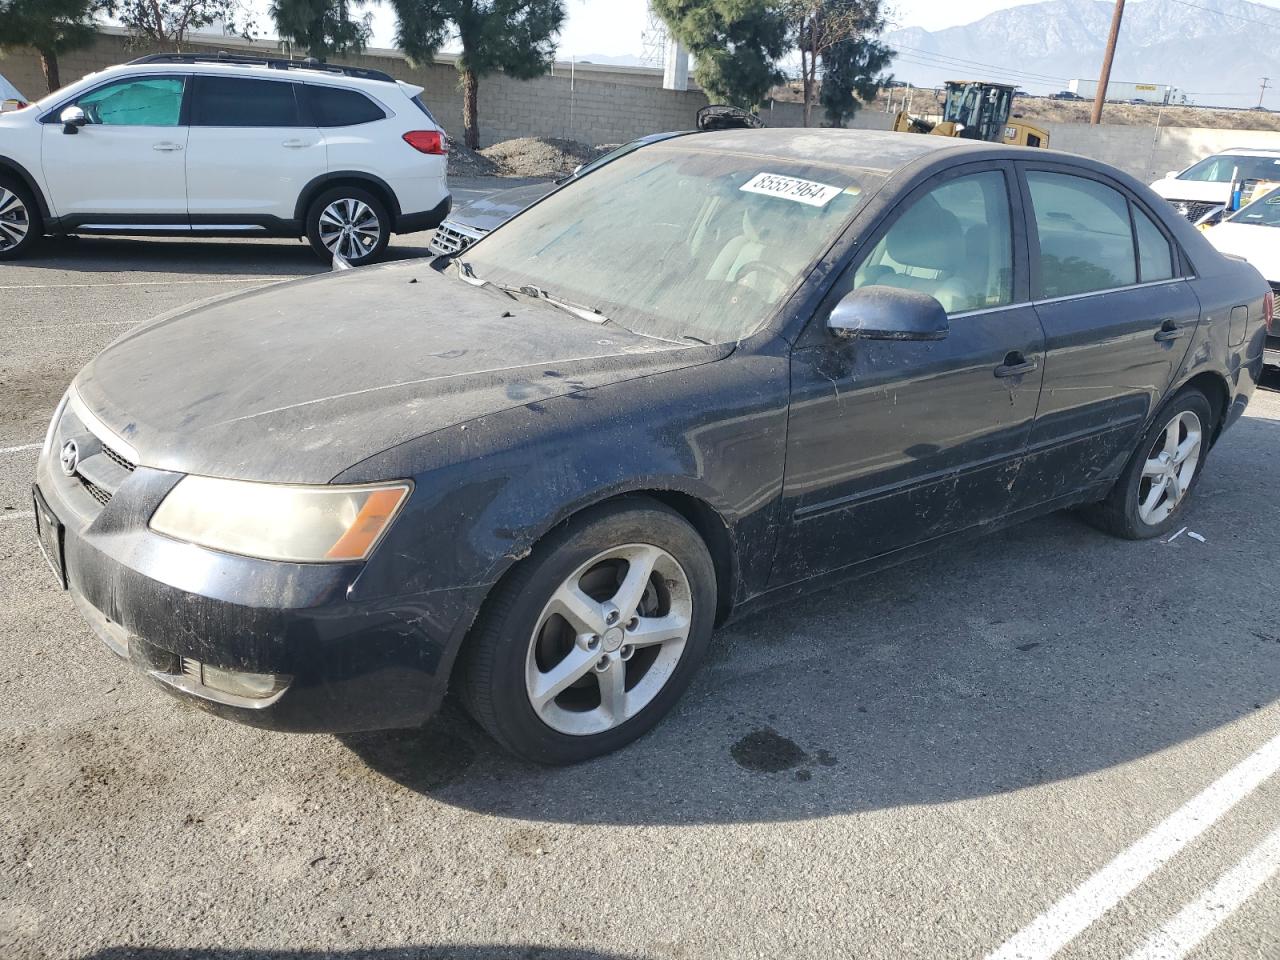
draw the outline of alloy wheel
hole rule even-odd
[[[375,249],[381,237],[382,228],[377,215],[369,205],[357,199],[345,198],[336,200],[325,207],[319,218],[319,233],[321,241],[328,250],[338,253],[348,261],[362,258]]]
[[[0,187],[0,251],[6,251],[15,248],[25,240],[30,229],[30,215],[24,202],[18,195],[3,187]]]
[[[1186,409],[1171,420],[1151,448],[1144,463],[1138,491],[1138,515],[1143,522],[1152,526],[1160,524],[1177,508],[1188,492],[1201,458],[1202,428],[1201,421],[1195,412]]]
[[[560,733],[578,736],[597,734],[617,727],[642,711],[667,684],[682,656],[692,626],[692,592],[687,573],[670,553],[654,545],[634,543],[615,547],[594,556],[565,579],[545,605],[530,639],[526,661],[526,688],[531,706],[542,721]]]

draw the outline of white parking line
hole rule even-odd
[[[1280,735],[1277,735],[1201,792],[999,947],[986,960],[1047,960],[1120,901],[1280,768]]]
[[[0,448],[0,454],[8,454],[21,452],[38,449],[42,446],[42,442],[37,442],[15,446]]]
[[[251,277],[243,278],[192,279],[176,280],[138,281],[107,282],[99,283],[64,283],[0,285],[0,290],[77,288],[151,286],[204,284],[253,283],[266,283],[281,279],[277,277]]]
[[[0,515],[0,521],[23,518],[30,518],[34,516],[34,511],[6,511]]]
[[[1180,912],[1152,934],[1127,960],[1179,960],[1187,955],[1280,869],[1280,828],[1277,828],[1201,895],[1186,905]]]

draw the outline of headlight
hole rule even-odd
[[[151,518],[150,528],[167,536],[218,550],[265,559],[298,562],[346,562],[366,559],[389,525],[411,490],[409,482],[353,486],[267,484],[187,475],[170,491]]]

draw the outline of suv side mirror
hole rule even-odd
[[[944,339],[949,331],[949,320],[941,303],[933,297],[919,292],[884,286],[872,285],[859,288],[841,298],[827,319],[827,328],[837,337],[882,340],[925,341]]]
[[[73,105],[65,108],[58,117],[63,126],[63,134],[77,134],[80,128],[88,123],[87,116],[82,108]]]

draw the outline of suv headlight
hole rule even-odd
[[[385,532],[410,492],[411,484],[406,481],[383,484],[353,485],[289,485],[186,476],[171,490],[151,517],[150,528],[173,538],[222,551],[264,559],[297,562],[349,562],[366,559]]]

